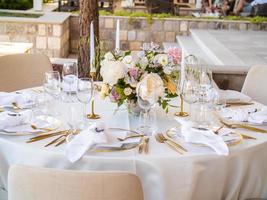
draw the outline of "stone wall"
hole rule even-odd
[[[27,42],[33,44],[32,53],[43,53],[50,57],[67,57],[69,54],[69,15],[63,14],[63,16],[60,14],[50,14],[53,16],[46,16],[46,15],[36,19],[20,18],[12,17],[0,17],[0,41],[5,42]]]
[[[219,29],[238,30],[242,31],[247,30],[263,30],[267,31],[267,23],[258,24],[254,24],[244,21],[205,20],[201,19],[179,19],[175,18],[171,19],[154,19],[152,23],[148,23],[147,18],[139,18],[131,19],[127,17],[104,16],[100,16],[100,33],[101,45],[104,50],[109,50],[114,49],[116,23],[117,19],[120,19],[121,29],[120,35],[121,39],[121,48],[124,50],[128,49],[133,50],[139,50],[142,43],[152,41],[157,43],[162,44],[162,42],[176,42],[176,35],[189,35],[189,29]],[[71,52],[76,52],[79,39],[79,22],[78,15],[72,15],[70,18],[70,46]]]

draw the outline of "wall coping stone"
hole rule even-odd
[[[33,12],[26,12],[26,14],[39,14],[43,15],[38,18],[17,17],[0,17],[0,22],[8,22],[25,23],[34,23],[53,24],[61,24],[65,22],[70,16],[71,15],[70,13],[60,12],[39,13]],[[7,12],[4,10],[0,10],[1,11]],[[16,12],[19,13],[21,12]]]

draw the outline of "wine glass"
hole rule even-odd
[[[58,115],[58,113],[56,111],[57,103],[59,99],[61,92],[60,81],[60,79],[61,81],[59,72],[55,71],[48,71],[50,72],[45,72],[45,78],[43,86],[44,90],[44,91],[46,106],[49,101],[51,103],[54,99],[55,101],[49,108],[50,108],[54,111],[51,112],[52,115]],[[47,108],[46,110],[48,110],[48,107]]]
[[[62,97],[64,102],[74,102],[75,100],[75,96],[77,88],[78,76],[78,68],[76,63],[74,62],[67,62],[69,63],[64,63],[62,70],[62,79],[63,77],[62,86],[63,95]]]
[[[200,68],[199,77],[199,83],[200,101],[203,102],[209,102],[209,91],[212,87],[212,71],[207,67],[203,66]]]
[[[139,85],[137,93],[137,101],[139,106],[142,110],[140,113],[139,122],[139,126],[138,130],[146,135],[151,135],[154,131],[155,127],[153,127],[153,123],[154,125],[156,120],[155,114],[156,113],[152,112],[153,115],[150,115],[150,111],[153,106],[154,106],[158,99],[156,95],[155,89],[153,85],[152,88],[148,88],[146,82],[144,82]]]
[[[185,80],[183,84],[183,91],[182,93],[184,101],[188,103],[189,105],[189,111],[191,116],[192,116],[191,107],[192,109],[192,104],[196,103],[198,101],[197,86],[195,80],[189,79],[187,80]]]
[[[86,125],[87,114],[86,109],[87,104],[91,101],[94,94],[94,87],[93,80],[90,78],[82,78],[78,80],[77,89],[77,98],[79,102],[83,103],[84,107],[83,109],[84,121]]]

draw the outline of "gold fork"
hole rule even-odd
[[[263,133],[267,133],[267,130],[262,129],[252,126],[243,124],[235,123],[231,123],[221,120],[220,121],[220,122],[229,128],[235,129],[236,128],[241,128],[246,129],[252,131]]]
[[[183,151],[182,151],[174,144],[166,139],[162,138],[159,134],[156,134],[155,137],[157,141],[157,142],[166,144],[175,151],[179,153],[179,154],[183,154]]]
[[[13,109],[16,110],[21,110],[23,108],[20,108],[16,102],[12,102]]]
[[[187,152],[187,150],[179,144],[172,139],[168,137],[161,133],[159,133],[160,137],[162,137],[162,138],[171,142],[174,144],[183,151],[186,152]]]

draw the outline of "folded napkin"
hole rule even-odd
[[[246,122],[258,124],[263,124],[261,123],[267,122],[267,108],[260,110],[254,108],[240,109],[235,109],[228,108],[221,110],[219,114],[222,118],[224,118],[235,121],[240,122]]]
[[[207,130],[195,128],[192,122],[185,121],[185,120],[180,118],[176,118],[177,121],[182,125],[181,130],[181,134],[185,141],[186,142],[190,143],[203,144],[209,147],[215,151],[218,155],[227,155],[229,154],[229,150],[227,144],[226,144],[221,136],[216,134],[212,131],[207,129]]]
[[[30,123],[30,120],[32,115],[32,111],[28,110],[27,110],[17,113],[7,111],[0,113],[0,129],[3,130],[7,129],[8,127],[12,127],[25,124]]]
[[[66,153],[67,158],[72,162],[75,162],[81,158],[87,151],[88,150],[96,144],[103,143],[107,143],[107,139],[104,131],[106,126],[102,123],[95,123],[87,129],[83,131],[79,134],[75,136],[73,140],[72,140],[67,144]]]
[[[246,102],[250,102],[251,100],[252,99],[248,96],[244,94],[237,91],[231,90],[219,90],[218,92],[220,97],[225,100],[226,100],[226,103]]]
[[[33,102],[32,97],[29,93],[23,92],[25,93],[16,93],[14,92],[10,93],[4,92],[0,92],[0,106],[5,107],[12,107],[12,103],[16,103],[20,108],[28,108],[34,104],[34,100]]]
[[[8,133],[27,132],[31,133],[40,132],[44,132],[43,128],[47,128],[52,125],[47,121],[45,119],[41,119],[39,118],[33,119],[31,110],[24,110],[18,113],[16,112],[7,111],[0,113],[0,131],[3,131]],[[38,129],[33,129],[31,125],[35,125]]]

